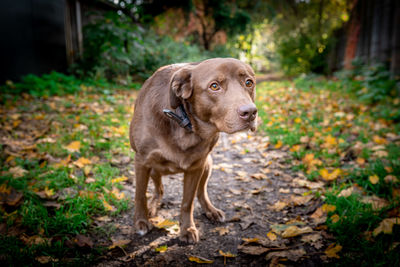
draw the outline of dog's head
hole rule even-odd
[[[254,72],[250,66],[238,60],[230,58],[216,58],[207,60],[194,65],[189,64],[184,66],[174,73],[171,79],[170,88],[170,101],[171,107],[177,108],[183,99],[187,101],[191,104],[192,111],[200,120],[209,122],[215,126],[218,131],[229,133],[250,129],[254,131],[256,128],[257,109],[254,103],[255,97],[255,86],[256,84]]]

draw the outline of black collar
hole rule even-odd
[[[179,126],[185,129],[190,132],[193,132],[192,127],[192,125],[188,116],[184,108],[183,104],[181,104],[177,109],[181,115],[179,115],[168,109],[163,109],[163,113],[169,118],[173,120],[179,124]]]

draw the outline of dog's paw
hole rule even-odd
[[[152,224],[146,220],[142,219],[138,219],[137,221],[136,219],[135,225],[136,231],[139,235],[143,236],[144,235],[150,231],[152,227]]]
[[[225,214],[222,210],[215,208],[209,210],[205,213],[208,219],[219,222],[225,222]]]
[[[199,235],[198,231],[195,226],[191,226],[193,227],[185,228],[187,229],[181,228],[180,240],[184,242],[191,243],[197,243],[199,240]]]

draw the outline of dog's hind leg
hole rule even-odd
[[[208,180],[211,175],[212,167],[213,163],[212,159],[210,155],[208,155],[204,171],[201,178],[197,193],[197,196],[202,208],[206,215],[210,220],[212,220],[220,222],[224,222],[225,220],[225,216],[224,212],[219,209],[215,208],[214,206],[209,199],[207,190]]]
[[[154,186],[155,190],[149,205],[149,215],[150,217],[154,217],[157,213],[158,210],[161,205],[162,198],[163,196],[164,190],[160,173],[159,173],[153,169],[152,169],[150,173],[150,177],[151,177],[154,184]]]
[[[146,167],[139,163],[136,155],[135,160],[136,183],[135,200],[135,213],[134,218],[136,230],[138,234],[143,235],[147,233],[151,229],[152,225],[148,220],[148,215],[147,200],[146,195],[149,178],[150,173],[150,169]]]

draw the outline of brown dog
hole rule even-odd
[[[255,93],[255,79],[253,70],[250,66],[238,60],[229,58],[215,58],[196,63],[175,64],[163,67],[156,71],[144,84],[136,100],[134,114],[130,127],[130,140],[132,148],[136,151],[135,158],[136,182],[135,207],[135,225],[139,234],[144,235],[151,227],[147,217],[155,215],[162,199],[163,187],[161,180],[162,175],[184,172],[184,183],[180,222],[181,226],[181,239],[188,242],[198,242],[199,236],[193,218],[194,198],[196,194],[204,212],[209,219],[222,222],[225,218],[224,212],[214,207],[210,201],[207,192],[207,185],[212,169],[212,160],[209,154],[219,138],[219,132],[232,133],[250,129],[254,131],[256,127],[257,110],[254,103]],[[153,180],[155,187],[155,193],[148,210],[146,194],[149,177]]]

